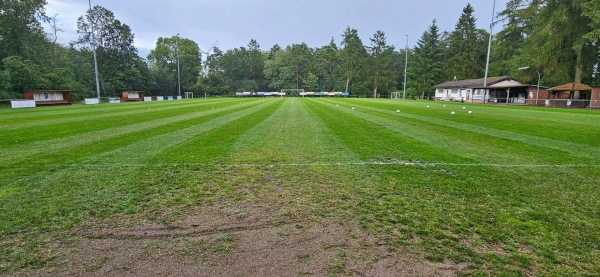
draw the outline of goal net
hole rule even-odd
[[[285,93],[284,96],[288,96],[295,97],[303,96],[304,94],[304,89],[281,89],[281,93]]]

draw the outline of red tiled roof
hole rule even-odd
[[[562,85],[561,85],[548,89],[550,91],[588,91],[592,90],[592,87],[589,86],[581,83],[567,83]]]

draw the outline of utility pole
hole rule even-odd
[[[406,51],[405,68],[404,75],[403,92],[403,98],[406,99],[406,89],[407,75],[408,57],[408,35],[404,35],[406,36],[407,45],[406,43]]]
[[[485,100],[487,92],[487,83],[489,66],[491,49],[493,33],[493,29],[495,13],[495,6],[496,0],[494,0],[493,5],[493,11],[492,18],[490,26],[490,31],[488,47],[485,73],[484,82],[484,87],[483,104],[485,104]]]
[[[91,26],[92,42],[93,55],[94,59],[95,73],[96,89],[98,101],[100,101],[100,90],[98,72],[97,56],[96,49],[96,43],[94,26],[93,17],[92,11],[91,0],[89,0],[90,21]]]

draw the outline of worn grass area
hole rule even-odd
[[[327,220],[358,223],[365,232],[384,241],[389,250],[408,251],[430,261],[469,264],[458,273],[466,275],[592,275],[600,271],[600,165],[600,115],[597,111],[363,99],[279,99],[225,99],[40,108],[28,110],[0,108],[0,272],[9,273],[15,269],[52,266],[62,253],[50,250],[56,242],[69,243],[73,229],[99,226],[116,221],[121,225],[135,226],[139,219],[166,224],[179,218],[186,210],[220,201],[257,203],[261,205],[283,207],[286,216],[299,222]],[[204,249],[210,255],[225,255],[236,247],[236,237],[222,237],[209,244],[187,245],[183,253]],[[324,270],[333,274],[343,273],[349,261],[341,255]]]

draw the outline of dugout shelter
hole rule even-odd
[[[28,100],[35,100],[36,106],[55,105],[71,105],[71,90],[29,90],[24,92],[24,98]]]

